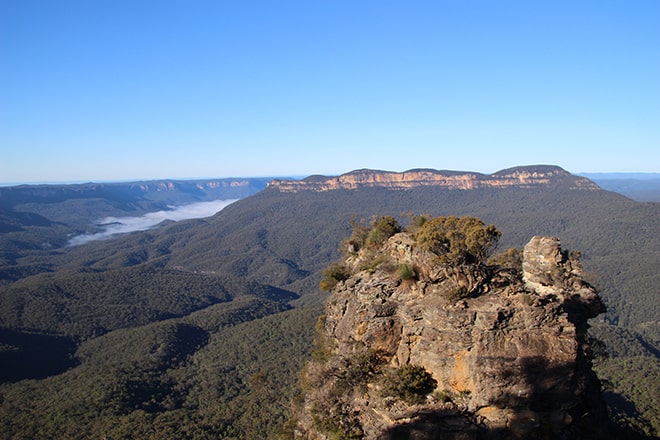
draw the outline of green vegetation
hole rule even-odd
[[[3,326],[60,334],[80,338],[86,338],[100,335],[115,329],[143,325],[167,318],[183,316],[216,303],[231,301],[232,297],[247,294],[262,294],[268,296],[267,288],[253,284],[234,290],[239,281],[226,278],[225,282],[219,278],[201,274],[185,273],[177,271],[156,271],[142,266],[100,272],[84,271],[35,277],[9,286],[0,298],[0,321]]]
[[[410,365],[383,371],[384,353],[362,347],[350,358],[340,357],[312,362],[307,368],[315,371],[304,376],[312,382],[302,385],[307,389],[320,393],[322,397],[316,398],[313,403],[312,416],[316,429],[333,439],[357,439],[363,437],[362,427],[346,403],[353,396],[367,395],[369,383],[378,384],[384,397],[393,397],[412,405],[420,402],[437,387],[437,383],[424,368]]]
[[[373,250],[373,258],[366,258],[361,268],[370,272],[374,271],[387,260],[385,256],[377,254],[376,250],[389,238],[402,230],[397,220],[392,216],[380,216],[375,219],[370,227],[365,227],[363,223],[352,221],[352,231],[350,237],[342,242],[342,250],[344,255],[355,255],[360,249],[364,248]],[[323,270],[320,285],[321,290],[326,291],[332,290],[338,282],[348,279],[351,275],[351,271],[344,262],[337,262]]]
[[[303,308],[261,318],[242,314],[253,305],[255,311],[265,310],[264,305],[242,300],[232,308],[219,304],[181,320],[169,320],[134,329],[119,330],[84,343],[76,354],[81,364],[63,374],[40,381],[25,381],[0,386],[0,420],[0,437],[16,439],[50,438],[67,439],[90,438],[126,439],[155,439],[276,438],[288,415],[288,406],[296,391],[296,378],[311,343],[310,329],[318,313],[316,309]]]
[[[350,270],[342,263],[336,263],[325,269],[324,269],[322,273],[323,277],[320,283],[321,290],[328,291],[332,290],[338,282],[346,280],[350,277]]]
[[[490,270],[486,262],[493,251],[497,246],[502,233],[492,225],[486,225],[482,220],[470,216],[460,217],[450,216],[448,217],[438,217],[426,220],[415,232],[416,244],[422,249],[434,254],[437,264],[442,266],[446,277],[454,279],[456,285],[447,292],[448,299],[454,301],[474,293],[478,290],[484,281],[490,277]]]
[[[522,251],[517,248],[508,248],[502,252],[492,256],[488,261],[488,265],[495,266],[499,267],[500,269],[511,270],[521,274],[522,270]]]
[[[383,395],[396,397],[410,405],[422,402],[426,396],[434,391],[437,385],[437,381],[423,367],[411,365],[405,365],[405,366],[395,369],[384,376],[382,389]]]
[[[315,401],[312,411],[313,422],[318,430],[326,434],[328,438],[340,440],[347,439],[358,439],[363,437],[362,427],[344,403],[342,397],[350,393],[359,393],[364,394],[367,390],[367,384],[372,381],[378,375],[383,362],[383,354],[375,350],[360,347],[353,356],[330,359],[317,360],[307,367],[315,369],[317,373],[305,375],[312,381],[303,384],[303,389],[321,390],[325,398]]]
[[[375,220],[367,238],[367,244],[371,245],[378,246],[385,242],[389,238],[402,230],[397,220],[392,216],[382,216]]]
[[[369,226],[363,221],[358,221],[354,219],[350,220],[351,230],[350,236],[342,241],[340,247],[342,254],[346,255],[355,254],[366,246],[377,247],[379,246],[396,233],[401,232],[402,228],[394,216],[376,216]]]
[[[411,280],[415,278],[416,274],[412,264],[407,263],[403,263],[399,265],[397,272],[397,277],[402,280]]]
[[[338,393],[343,393],[347,390],[352,389],[357,389],[361,392],[365,392],[367,383],[377,374],[383,361],[382,357],[382,353],[372,349],[366,349],[365,351],[359,352],[353,356],[344,360],[344,365],[338,369],[337,374],[338,379],[335,386]]]
[[[634,332],[610,325],[598,324],[590,328],[590,333],[596,338],[591,343],[591,352],[594,359],[594,369],[603,382],[604,397],[607,403],[611,418],[619,425],[642,435],[656,437],[660,435],[660,373],[660,360],[646,341]]]
[[[497,245],[502,233],[492,225],[486,226],[480,219],[468,216],[462,217],[448,216],[450,217],[439,217],[428,220],[420,226],[416,234],[417,243],[420,247],[437,255],[438,262],[455,266],[466,265],[483,265]]]
[[[366,241],[369,234],[370,228],[362,222],[353,218],[350,220],[351,232],[349,237],[341,242],[340,249],[343,254],[355,254],[366,245]]]
[[[660,435],[660,372],[660,358],[646,356],[636,356],[621,358],[613,358],[602,361],[596,368],[599,377],[606,377],[604,396],[609,408],[611,417],[618,425],[628,427],[634,431],[644,435],[656,437]]]
[[[453,276],[461,283],[448,294],[452,300],[467,296],[477,288],[479,283],[487,277],[488,267],[486,261],[496,247],[501,234],[493,225],[486,226],[480,219],[467,217],[439,217],[429,219],[425,217],[411,217],[415,224],[410,229],[415,231],[416,246],[435,255],[436,263],[444,267],[447,276]],[[392,264],[388,256],[380,251],[381,247],[390,237],[403,230],[394,216],[382,216],[375,219],[370,229],[365,227],[360,223],[354,223],[352,232],[344,247],[344,256],[355,255],[361,243],[365,244],[358,270],[366,270],[371,273],[384,264],[388,265],[387,271],[395,272],[398,279],[408,282],[418,276],[412,264],[403,262],[388,270]],[[328,291],[334,288],[338,282],[348,279],[352,273],[346,262],[337,262],[322,271],[323,277],[320,284],[322,290]],[[501,269],[508,269],[518,255],[513,250],[501,257],[502,264]]]
[[[452,402],[453,400],[453,396],[451,392],[446,390],[437,390],[433,392],[433,397],[436,401],[444,403]]]

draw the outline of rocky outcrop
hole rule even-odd
[[[563,186],[573,189],[600,189],[597,185],[587,178],[575,176],[556,166],[530,166],[507,169],[488,175],[472,172],[448,171],[442,171],[427,169],[418,169],[406,171],[401,173],[366,169],[353,171],[343,175],[331,177],[321,176],[314,176],[301,180],[274,180],[269,183],[269,187],[283,192],[312,191],[318,192],[341,189],[353,189],[373,187],[381,187],[391,189],[409,189],[424,186],[432,186],[458,190],[466,190],[482,188],[504,188],[515,187],[526,188]]]
[[[319,323],[315,360],[309,362],[304,373],[304,400],[297,413],[296,439],[360,438],[371,439],[456,439],[507,438],[515,439],[597,438],[605,417],[598,384],[587,357],[587,320],[603,312],[604,307],[595,290],[582,280],[579,260],[561,249],[558,238],[535,236],[523,250],[522,268],[506,264],[489,264],[483,283],[469,295],[456,295],[460,274],[471,268],[454,269],[438,266],[437,256],[420,248],[412,234],[400,233],[393,236],[376,251],[366,248],[349,256],[344,263],[351,275],[337,284],[328,300],[325,314]],[[420,367],[432,377],[433,391],[427,389],[414,401],[392,391],[402,387],[391,385],[396,374],[411,366]],[[415,268],[415,275],[403,278],[396,269],[404,265]]]

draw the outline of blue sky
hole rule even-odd
[[[660,2],[656,0],[623,1],[593,0],[516,1],[502,0],[404,1],[318,0],[296,1],[0,0],[0,182],[13,182],[338,174],[362,167],[398,171],[414,168],[467,170],[489,173],[511,166],[542,163],[559,165],[572,172],[660,172]]]

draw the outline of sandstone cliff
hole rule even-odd
[[[358,250],[350,241],[343,266],[346,271],[333,290],[317,330],[317,350],[305,370],[303,380],[304,401],[299,408],[295,433],[298,439],[364,438],[369,439],[491,439],[597,438],[605,417],[598,384],[587,357],[587,321],[605,310],[595,290],[582,280],[579,260],[561,250],[558,238],[533,236],[522,254],[512,251],[489,260],[464,259],[461,268],[420,244],[420,234],[395,233],[380,245],[364,245]],[[443,242],[447,251],[452,248],[451,238]]]
[[[339,176],[330,177],[322,176],[314,176],[301,180],[274,180],[269,183],[269,187],[283,192],[312,191],[324,191],[340,189],[355,189],[369,187],[382,187],[390,189],[408,189],[423,186],[435,186],[450,189],[465,190],[483,188],[498,188],[519,187],[524,188],[564,186],[573,189],[599,189],[597,185],[587,178],[575,176],[556,166],[540,166],[517,167],[504,170],[488,175],[473,172],[443,171],[428,169],[418,169],[406,171],[401,173],[366,169],[353,171]]]

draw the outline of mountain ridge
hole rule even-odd
[[[0,208],[9,209],[29,203],[56,203],[74,199],[94,198],[105,199],[116,203],[123,202],[134,202],[138,200],[145,200],[155,202],[177,203],[182,197],[178,194],[188,195],[187,200],[181,200],[185,203],[214,199],[219,197],[234,198],[247,196],[263,188],[271,178],[220,178],[216,179],[202,179],[184,180],[168,179],[122,182],[97,182],[69,184],[23,184],[14,186],[0,187]]]
[[[370,187],[382,187],[390,189],[409,189],[424,186],[433,186],[459,190],[466,190],[484,188],[504,188],[513,187],[524,188],[547,187],[556,187],[560,186],[572,189],[592,190],[601,189],[596,183],[584,177],[574,175],[555,165],[532,165],[507,168],[488,175],[476,172],[464,171],[438,170],[426,168],[418,168],[400,172],[366,169],[359,169],[336,176],[324,176],[316,175],[300,180],[290,180],[274,179],[268,184],[268,188],[276,189],[282,192],[296,192],[306,190],[319,192],[324,191],[342,189],[356,189]]]

